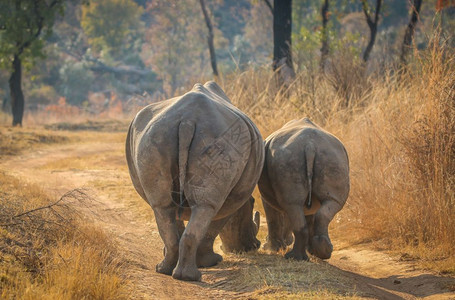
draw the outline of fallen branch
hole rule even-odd
[[[67,198],[72,198],[78,200],[87,199],[85,198],[90,198],[85,192],[83,189],[75,189],[65,193],[65,194],[61,196],[58,200],[51,204],[33,209],[16,215],[11,218],[13,219],[18,218],[23,216],[25,215],[29,215],[37,211],[38,211],[46,209],[53,209],[53,207],[58,206],[59,203],[63,201]],[[60,214],[59,217],[61,217]]]
[[[67,201],[70,199],[78,201],[80,203],[84,204],[85,200],[89,199],[92,200],[90,196],[86,192],[84,189],[74,189],[69,191],[64,194],[56,201],[52,203],[23,212],[15,215],[6,219],[4,214],[3,217],[6,222],[0,223],[0,227],[4,227],[21,225],[25,222],[30,223],[34,222],[36,218],[41,218],[35,214],[40,211],[47,210],[51,212],[59,221],[53,222],[51,223],[57,224],[62,221],[68,220],[67,216],[62,216],[61,211],[56,210],[56,208],[65,209],[68,214],[71,215],[77,214],[77,210],[71,209],[65,201]],[[39,223],[49,223],[49,220],[39,220]]]

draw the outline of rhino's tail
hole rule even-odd
[[[188,157],[189,152],[191,143],[193,139],[195,130],[195,124],[189,121],[183,121],[179,124],[178,137],[178,158],[179,174],[180,196],[180,203],[178,212],[178,216],[180,219],[183,208],[184,200],[184,185],[186,180],[186,176]]]
[[[310,208],[312,204],[312,198],[311,200],[312,191],[312,187],[313,169],[316,151],[315,150],[315,146],[311,142],[306,145],[304,150],[305,154],[306,166],[306,173],[308,180],[308,196],[307,207]]]

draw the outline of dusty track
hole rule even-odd
[[[123,157],[123,143],[89,142],[91,143],[60,145],[6,159],[0,163],[0,169],[29,181],[37,183],[52,195],[56,197],[73,188],[87,188],[94,199],[92,207],[82,209],[88,218],[99,224],[116,241],[128,271],[127,275],[131,283],[133,297],[139,299],[204,299],[255,298],[255,287],[250,286],[248,281],[241,285],[233,285],[230,280],[236,276],[236,270],[229,261],[229,257],[218,267],[203,270],[202,282],[198,283],[181,282],[155,272],[155,266],[162,258],[162,244],[151,209],[134,193]],[[449,283],[454,284],[455,279],[440,276],[419,270],[411,262],[402,262],[383,253],[362,248],[348,248],[333,252],[333,257],[327,262],[317,263],[345,276],[361,298],[386,299],[455,299],[455,294],[446,289]]]

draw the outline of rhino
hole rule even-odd
[[[160,235],[164,243],[164,258],[156,267],[156,271],[180,280],[197,281],[201,280],[201,273],[197,267],[210,267],[222,260],[221,256],[213,251],[214,238],[220,233],[224,248],[231,251],[247,251],[259,248],[260,242],[256,239],[259,223],[256,215],[254,223],[252,215],[254,200],[251,195],[260,176],[264,159],[264,149],[260,132],[249,118],[232,104],[221,88],[214,82],[208,82],[203,85],[197,84],[188,92],[181,96],[148,105],[137,113],[130,125],[126,140],[126,158],[132,183],[140,196],[152,207]],[[222,229],[231,217],[235,219],[226,229]],[[186,227],[184,221],[188,221]]]
[[[312,254],[322,259],[329,259],[333,250],[333,246],[328,234],[328,225],[334,217],[342,208],[347,200],[350,188],[348,155],[343,145],[336,137],[319,127],[307,118],[289,122],[268,137],[265,142],[265,148],[266,154],[264,166],[258,185],[266,216],[268,228],[268,237],[264,248],[274,251],[285,248],[292,243],[291,231],[294,236],[294,244],[292,249],[285,254],[285,258],[292,258],[298,260],[308,260],[307,249]]]

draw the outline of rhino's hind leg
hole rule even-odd
[[[306,220],[306,223],[308,227],[309,238],[308,241],[309,241],[308,248],[308,252],[312,254],[313,254],[312,247],[312,241],[314,234],[314,214],[312,215],[307,215],[305,216]]]
[[[200,244],[197,251],[197,255],[196,259],[198,267],[210,267],[215,265],[222,261],[222,256],[214,252],[213,249],[214,240],[228,220],[230,218],[224,218],[219,220],[213,221],[210,224],[207,232]]]
[[[270,206],[264,198],[262,202],[266,214],[266,218],[268,230],[267,240],[263,247],[265,250],[269,250],[275,252],[286,248],[288,244],[286,242],[286,236],[284,236],[286,230],[285,221],[284,214]]]
[[[286,252],[285,258],[292,258],[298,260],[303,260],[308,261],[309,259],[306,253],[306,249],[308,242],[308,226],[306,225],[306,221],[304,213],[303,205],[289,205],[284,208],[289,218],[292,230],[294,234],[294,242],[293,249],[287,253]]]
[[[176,224],[178,229],[179,237],[182,236],[183,232],[185,228],[185,226],[183,220],[176,219]],[[163,247],[163,256],[167,255],[166,254],[166,247]]]
[[[215,214],[215,209],[209,206],[205,206],[201,207],[196,207],[192,208],[191,217],[180,240],[179,247],[179,256],[177,265],[172,274],[173,278],[181,280],[194,281],[200,281],[201,277],[201,272],[198,270],[196,262],[196,256],[198,247],[202,239],[205,235],[211,222],[211,221]]]
[[[316,212],[314,220],[314,235],[311,241],[311,250],[314,255],[322,259],[326,259],[330,258],[333,250],[333,246],[330,240],[328,233],[328,226],[331,221],[337,212],[341,210],[342,206],[334,200],[327,200],[322,202],[321,208]]]
[[[157,223],[160,235],[165,245],[164,256],[163,261],[156,265],[156,272],[164,274],[171,275],[173,270],[177,264],[178,256],[179,239],[180,235],[175,219],[175,207],[171,203],[169,206],[161,207],[153,207],[155,215],[156,223]]]

